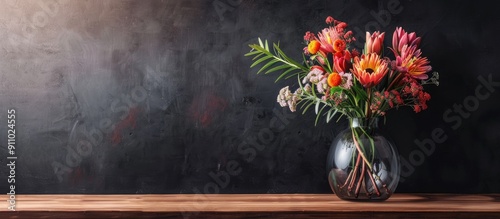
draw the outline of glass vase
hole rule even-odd
[[[331,144],[328,155],[327,160],[328,181],[333,192],[340,198],[346,200],[377,200],[382,201],[388,199],[394,192],[398,184],[401,169],[399,159],[399,155],[393,143],[379,131],[378,118],[349,118],[350,127],[338,134]]]

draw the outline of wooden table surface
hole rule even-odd
[[[125,195],[16,195],[16,211],[12,212],[7,209],[7,203],[0,211],[0,218],[500,218],[500,194],[465,195],[449,194],[394,194],[389,200],[382,202],[355,202],[340,200],[333,194],[223,194],[215,195],[171,194],[143,195],[139,194]]]

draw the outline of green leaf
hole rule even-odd
[[[278,77],[277,78],[275,81],[276,82],[278,81],[285,76],[291,72],[297,69],[291,68],[290,68],[284,72]]]
[[[260,37],[258,38],[259,44],[261,47],[264,47],[264,45]],[[266,39],[266,43],[267,45],[267,41]]]
[[[258,37],[259,45],[255,44],[248,45],[252,50],[244,55],[247,56],[253,56],[252,60],[255,61],[251,64],[250,69],[260,64],[264,65],[258,70],[257,74],[264,72],[267,74],[280,71],[285,71],[280,74],[276,80],[277,81],[281,79],[287,79],[291,77],[308,71],[309,67],[303,65],[290,58],[279,48],[279,44],[273,43],[273,49],[272,53],[269,49],[269,45],[267,40],[264,41]]]
[[[289,66],[285,65],[278,65],[280,66],[276,66],[266,71],[265,74],[269,74],[269,73],[273,72],[287,68],[289,68]]]
[[[367,100],[368,96],[365,90],[361,88],[358,86],[355,85],[351,87],[354,91],[356,95],[356,98],[358,98],[358,100],[365,101]]]
[[[250,56],[254,55],[263,54],[259,51],[257,50],[251,50],[251,51],[243,55],[246,56]]]
[[[258,74],[267,68],[273,65],[274,64],[280,60],[271,60],[261,68],[257,73]]]
[[[251,68],[257,65],[262,62],[271,58],[273,57],[271,56],[265,56],[261,58],[254,62],[250,67]]]
[[[316,117],[315,121],[315,125],[317,125],[318,121],[321,116],[321,113],[327,105],[323,105],[323,106],[317,114]],[[320,102],[319,100],[318,102]]]
[[[338,86],[334,87],[332,87],[330,91],[331,94],[334,94],[338,92],[342,92],[343,88]]]
[[[317,115],[319,111],[319,107],[321,102],[319,101],[317,101],[316,104],[315,108],[315,112]]]
[[[308,109],[313,105],[314,105],[314,103],[316,102],[309,100],[309,104],[305,107],[302,113],[303,114],[305,114]]]
[[[337,114],[338,110],[336,108],[335,110],[331,109],[328,111],[326,122],[327,120],[327,123],[330,122],[333,117]],[[332,112],[333,110],[333,114]]]
[[[262,56],[266,56],[266,54],[265,53],[261,53],[257,55],[252,58],[252,60],[255,60],[261,57]]]

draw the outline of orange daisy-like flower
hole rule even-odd
[[[380,56],[374,53],[362,56],[361,59],[359,57],[355,57],[352,71],[357,79],[363,86],[367,88],[372,87],[380,83],[380,82],[387,73],[389,69],[387,61],[383,60]]]
[[[345,50],[346,48],[346,42],[344,40],[338,39],[336,40],[335,40],[333,44],[333,48],[335,52],[340,52]]]
[[[308,51],[309,53],[314,55],[315,54],[319,51],[321,44],[316,40],[312,40],[308,45]]]
[[[328,76],[327,82],[330,87],[335,87],[341,84],[342,80],[341,76],[338,73],[334,72],[332,73]]]

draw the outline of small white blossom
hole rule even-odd
[[[325,77],[321,79],[322,80],[317,83],[317,90],[320,94],[324,94],[327,90],[328,88],[327,77]]]
[[[305,84],[308,82],[310,82],[314,84],[318,83],[324,77],[324,72],[322,70],[315,68],[309,72],[303,79],[302,83]]]
[[[281,89],[277,98],[277,102],[283,107],[288,106],[293,113],[294,111],[295,113],[297,104],[300,99],[300,95],[302,94],[302,90],[300,88],[298,89],[293,93],[292,94],[288,86]]]
[[[338,74],[342,77],[342,79],[343,82],[341,86],[346,89],[350,89],[353,84],[352,79],[353,81],[352,74],[350,73],[346,73],[342,72]]]
[[[305,92],[309,93],[310,91],[311,93],[312,86],[311,88],[310,84],[306,84],[303,88]]]

